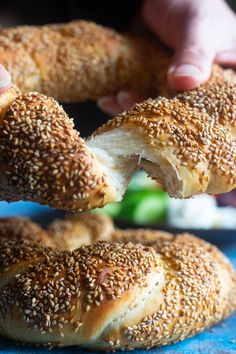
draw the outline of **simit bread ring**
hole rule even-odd
[[[5,219],[3,235],[0,229],[0,334],[7,337],[24,343],[50,347],[75,345],[91,349],[106,350],[144,348],[172,343],[193,336],[231,314],[236,308],[236,274],[229,262],[217,248],[202,240],[188,234],[173,235],[168,233],[148,230],[112,230],[110,220],[100,216],[85,216],[86,224],[82,215],[65,220],[59,221],[61,232],[59,236],[55,221],[53,226],[49,227],[51,244],[55,241],[54,248],[45,247],[38,237],[33,243],[31,237],[27,240],[29,232],[11,234],[12,226],[12,219],[8,220],[9,230]],[[99,217],[102,225],[110,226],[110,235],[107,228],[106,241],[99,241],[99,234],[95,237],[98,243],[82,246],[81,239],[87,244],[88,239],[83,238],[85,223],[89,234],[94,234]],[[68,246],[72,250],[62,251],[58,249],[58,236],[63,240],[62,250],[68,237]],[[76,231],[78,241],[81,247],[73,250],[72,243]],[[36,228],[27,221],[30,231]],[[18,218],[14,223],[22,222]]]
[[[94,24],[81,21],[62,25],[55,25],[39,27],[23,27],[0,30],[0,62],[6,66],[13,76],[13,80],[23,91],[38,90],[65,101],[78,101],[96,98],[109,92],[126,88],[141,89],[147,95],[158,92],[168,96],[148,100],[135,106],[129,111],[118,116],[96,131],[89,140],[84,141],[73,128],[73,123],[56,101],[36,92],[25,93],[21,94],[17,88],[12,87],[0,97],[0,159],[1,163],[0,180],[0,199],[9,201],[26,200],[47,204],[53,207],[79,211],[92,208],[120,200],[134,171],[142,167],[173,197],[184,198],[207,192],[211,194],[228,192],[236,187],[236,152],[235,129],[236,102],[235,75],[233,71],[225,70],[213,65],[211,79],[196,90],[177,94],[168,92],[166,85],[165,71],[169,61],[169,53],[149,41],[119,34]],[[19,51],[20,61],[16,62],[15,51]]]

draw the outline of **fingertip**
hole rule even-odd
[[[168,81],[171,87],[172,88],[176,90],[188,90],[195,89],[207,79],[206,74],[201,71],[198,67],[192,64],[182,64],[178,66],[171,66],[168,72]]]
[[[121,91],[117,94],[117,98],[118,102],[123,109],[126,110],[130,109],[134,104],[139,102],[142,101],[142,97],[138,93],[125,91]]]
[[[168,74],[168,81],[171,88],[178,91],[189,90],[197,88],[200,85],[204,82],[203,78],[200,77],[183,75],[183,76],[180,75]]]
[[[109,96],[104,96],[98,99],[97,102],[98,107],[103,111],[108,114],[112,116],[120,113],[124,110],[123,109],[118,102],[115,96],[113,95],[107,95]]]
[[[135,92],[131,91],[120,91],[116,96],[114,95],[110,95],[104,96],[98,99],[97,103],[98,107],[106,113],[110,115],[116,115],[124,111],[129,109],[136,103],[142,101],[142,96]]]
[[[190,38],[185,39],[179,48],[177,48],[170,68],[168,74],[168,80],[172,88],[179,90],[188,90],[193,89],[197,87],[201,84],[208,80],[211,74],[212,66],[216,53],[215,48],[205,41],[201,40],[196,34]]]

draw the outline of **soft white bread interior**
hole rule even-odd
[[[121,199],[133,174],[134,170],[142,168],[166,190],[171,197],[180,198],[185,198],[205,192],[203,180],[205,178],[195,170],[189,170],[186,165],[182,165],[180,160],[175,153],[175,149],[171,146],[167,146],[159,148],[154,148],[151,144],[147,143],[145,135],[141,129],[130,128],[125,126],[97,136],[86,142],[104,168],[104,171],[112,182],[113,187],[120,195],[119,200]],[[199,164],[199,168],[204,167]]]
[[[106,173],[111,181],[114,187],[120,195],[119,201],[120,200],[125,191],[135,169],[136,170],[142,168],[152,177],[159,182],[170,195],[176,197],[188,197],[187,189],[191,186],[182,178],[176,166],[177,159],[166,150],[166,154],[157,149],[154,149],[145,142],[145,137],[140,129],[131,129],[123,127],[124,128],[118,128],[109,132],[102,133],[87,141],[87,144],[97,158],[102,164]],[[175,162],[171,161],[171,157]],[[196,183],[194,179],[192,183]]]

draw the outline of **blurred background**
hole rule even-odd
[[[221,229],[236,230],[236,193],[232,192],[219,196],[201,196],[186,200],[175,200],[170,198],[156,183],[152,181],[141,170],[132,180],[122,202],[109,205],[94,212],[102,212],[112,216],[117,223],[126,226],[155,226],[163,228],[192,229]],[[82,19],[91,20],[107,26],[113,27],[120,31],[128,30],[137,14],[142,1],[136,0],[129,0],[129,2],[122,0],[117,1],[101,0],[97,2],[89,0],[83,1],[76,0],[58,1],[50,0],[33,1],[23,0],[19,1],[7,0],[0,0],[0,26],[4,27],[9,26],[27,24],[39,24],[64,22],[76,19]],[[99,110],[94,102],[89,102],[81,104],[64,105],[65,110],[74,118],[77,127],[80,131],[82,136],[87,136],[97,127],[110,118]],[[40,207],[30,203],[14,203],[10,205],[0,203],[0,215],[7,215],[18,214],[30,216],[36,220],[39,213],[54,215],[55,212],[44,207]],[[236,0],[227,1],[236,11]]]
[[[159,185],[148,177],[144,171],[139,171],[132,179],[129,185],[122,202],[110,204],[101,209],[94,210],[111,216],[116,221],[124,226],[132,224],[144,226],[158,226],[159,228],[202,229],[236,229],[236,194],[233,192],[218,196],[203,195],[183,200],[170,198],[167,193],[163,191]]]

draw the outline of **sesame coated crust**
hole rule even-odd
[[[157,178],[171,196],[179,198],[188,197],[206,192],[211,194],[222,193],[232,190],[236,187],[236,86],[231,82],[225,81],[224,71],[214,67],[211,79],[197,89],[177,94],[170,98],[160,97],[156,99],[149,99],[139,104],[134,105],[130,110],[119,115],[98,129],[93,135],[100,135],[118,129],[131,134],[139,132],[140,140],[153,154],[157,152],[163,166],[168,165],[167,175],[172,173],[182,182],[182,186],[175,185],[174,189],[169,186],[165,185],[165,180]],[[153,171],[149,172],[147,164],[143,160],[143,167],[155,178]]]
[[[82,246],[94,243],[99,240],[102,241],[110,240],[110,236],[114,229],[113,223],[111,219],[102,214],[77,213],[67,215],[64,219],[55,219],[49,226],[47,230],[49,235],[55,244],[58,249],[65,250],[73,250]]]
[[[38,27],[25,26],[0,30],[0,61],[10,72],[17,87],[13,86],[0,96],[0,159],[1,163],[0,182],[0,199],[8,201],[27,200],[71,211],[79,211],[102,206],[107,203],[121,200],[128,178],[120,189],[106,160],[100,160],[96,153],[96,146],[86,144],[73,127],[73,123],[56,101],[45,94],[67,102],[76,102],[94,99],[106,94],[124,89],[138,90],[148,97],[159,94],[166,96],[148,100],[123,113],[96,131],[93,136],[121,128],[126,132],[135,132],[148,150],[158,155],[158,161],[154,161],[154,166],[130,149],[129,156],[133,156],[136,164],[132,171],[139,168],[139,162],[153,178],[157,179],[172,197],[183,198],[206,192],[212,194],[226,192],[236,188],[235,107],[235,75],[233,71],[221,69],[217,64],[213,66],[211,79],[196,90],[180,93],[170,92],[167,86],[166,71],[171,57],[169,52],[160,45],[154,44],[151,39],[144,39],[118,34],[114,31],[87,21],[76,21],[71,23]],[[118,176],[124,167],[129,167],[129,158],[125,158],[116,162],[115,169]],[[159,175],[160,166],[164,168],[164,177]],[[117,149],[123,147],[121,142]]]
[[[101,134],[122,127],[128,131],[137,130],[150,148],[168,157],[188,186],[188,190],[168,191],[174,196],[184,197],[204,192],[219,193],[235,188],[236,183],[235,174],[235,74],[213,66],[212,78],[198,89],[180,94],[169,93],[165,81],[165,71],[169,61],[169,54],[145,40],[121,35],[97,25],[83,21],[66,24],[37,27],[23,27],[0,30],[0,62],[10,71],[14,82],[23,93],[13,86],[0,97],[0,158],[1,162],[0,183],[0,200],[29,200],[69,210],[81,210],[101,205],[115,199],[111,192],[111,183],[95,156],[73,128],[73,123],[56,101],[45,94],[66,102],[84,101],[123,89],[141,90],[144,95],[151,96],[160,93],[168,97],[148,100],[111,121],[95,134]],[[0,334],[23,343],[51,347],[75,345],[91,349],[106,350],[145,348],[172,343],[194,335],[231,314],[236,309],[236,275],[228,260],[213,246],[188,234],[176,235],[150,230],[114,230],[111,222],[99,216],[83,215],[56,221],[46,231],[29,221],[18,219],[0,220]],[[192,175],[186,178],[186,170]],[[81,239],[76,245],[75,238]]]
[[[163,65],[167,62],[166,55],[160,61],[159,48],[146,40],[126,35],[121,35],[112,30],[87,21],[76,21],[65,24],[38,26],[24,26],[13,28],[0,29],[0,63],[8,69],[12,76],[13,82],[25,93],[29,91],[37,91],[65,102],[76,102],[99,98],[103,95],[123,89],[129,89],[141,91],[144,95],[149,96],[157,93],[159,80]]]
[[[0,218],[0,239],[5,238],[9,240],[28,241],[35,242],[40,245],[51,247],[55,247],[54,239],[50,238],[47,232],[41,228],[38,224],[34,223],[27,218],[19,217],[8,217],[4,218]]]
[[[194,335],[231,314],[236,308],[236,274],[229,262],[217,248],[202,240],[188,234],[173,235],[169,233],[150,230],[127,230],[111,229],[106,241],[100,241],[97,235],[95,243],[73,250],[61,251],[40,245],[27,239],[30,233],[25,232],[25,242],[21,238],[22,229],[11,239],[5,237],[10,234],[10,219],[8,226],[6,218],[0,225],[4,223],[4,236],[0,237],[0,334],[24,343],[50,347],[59,347],[75,345],[90,349],[105,350],[144,348],[172,343]],[[100,220],[103,224],[107,219],[96,215],[85,216],[87,228],[95,229],[92,220],[96,223]],[[79,223],[78,217],[68,218],[62,222]],[[58,234],[54,236],[52,226],[49,238],[57,243]],[[61,234],[65,230],[64,238],[71,237],[67,227],[62,228]],[[77,238],[83,236],[84,229],[77,228]],[[73,234],[76,229],[70,229]]]
[[[15,96],[14,100],[5,111],[0,128],[0,157],[1,163],[0,182],[0,199],[8,201],[23,200],[29,200],[49,205],[53,207],[79,211],[90,208],[94,205],[101,206],[107,198],[104,194],[108,191],[106,178],[95,157],[86,146],[85,142],[74,128],[73,121],[67,115],[62,108],[54,99],[35,92]],[[2,95],[9,97],[12,89]]]

